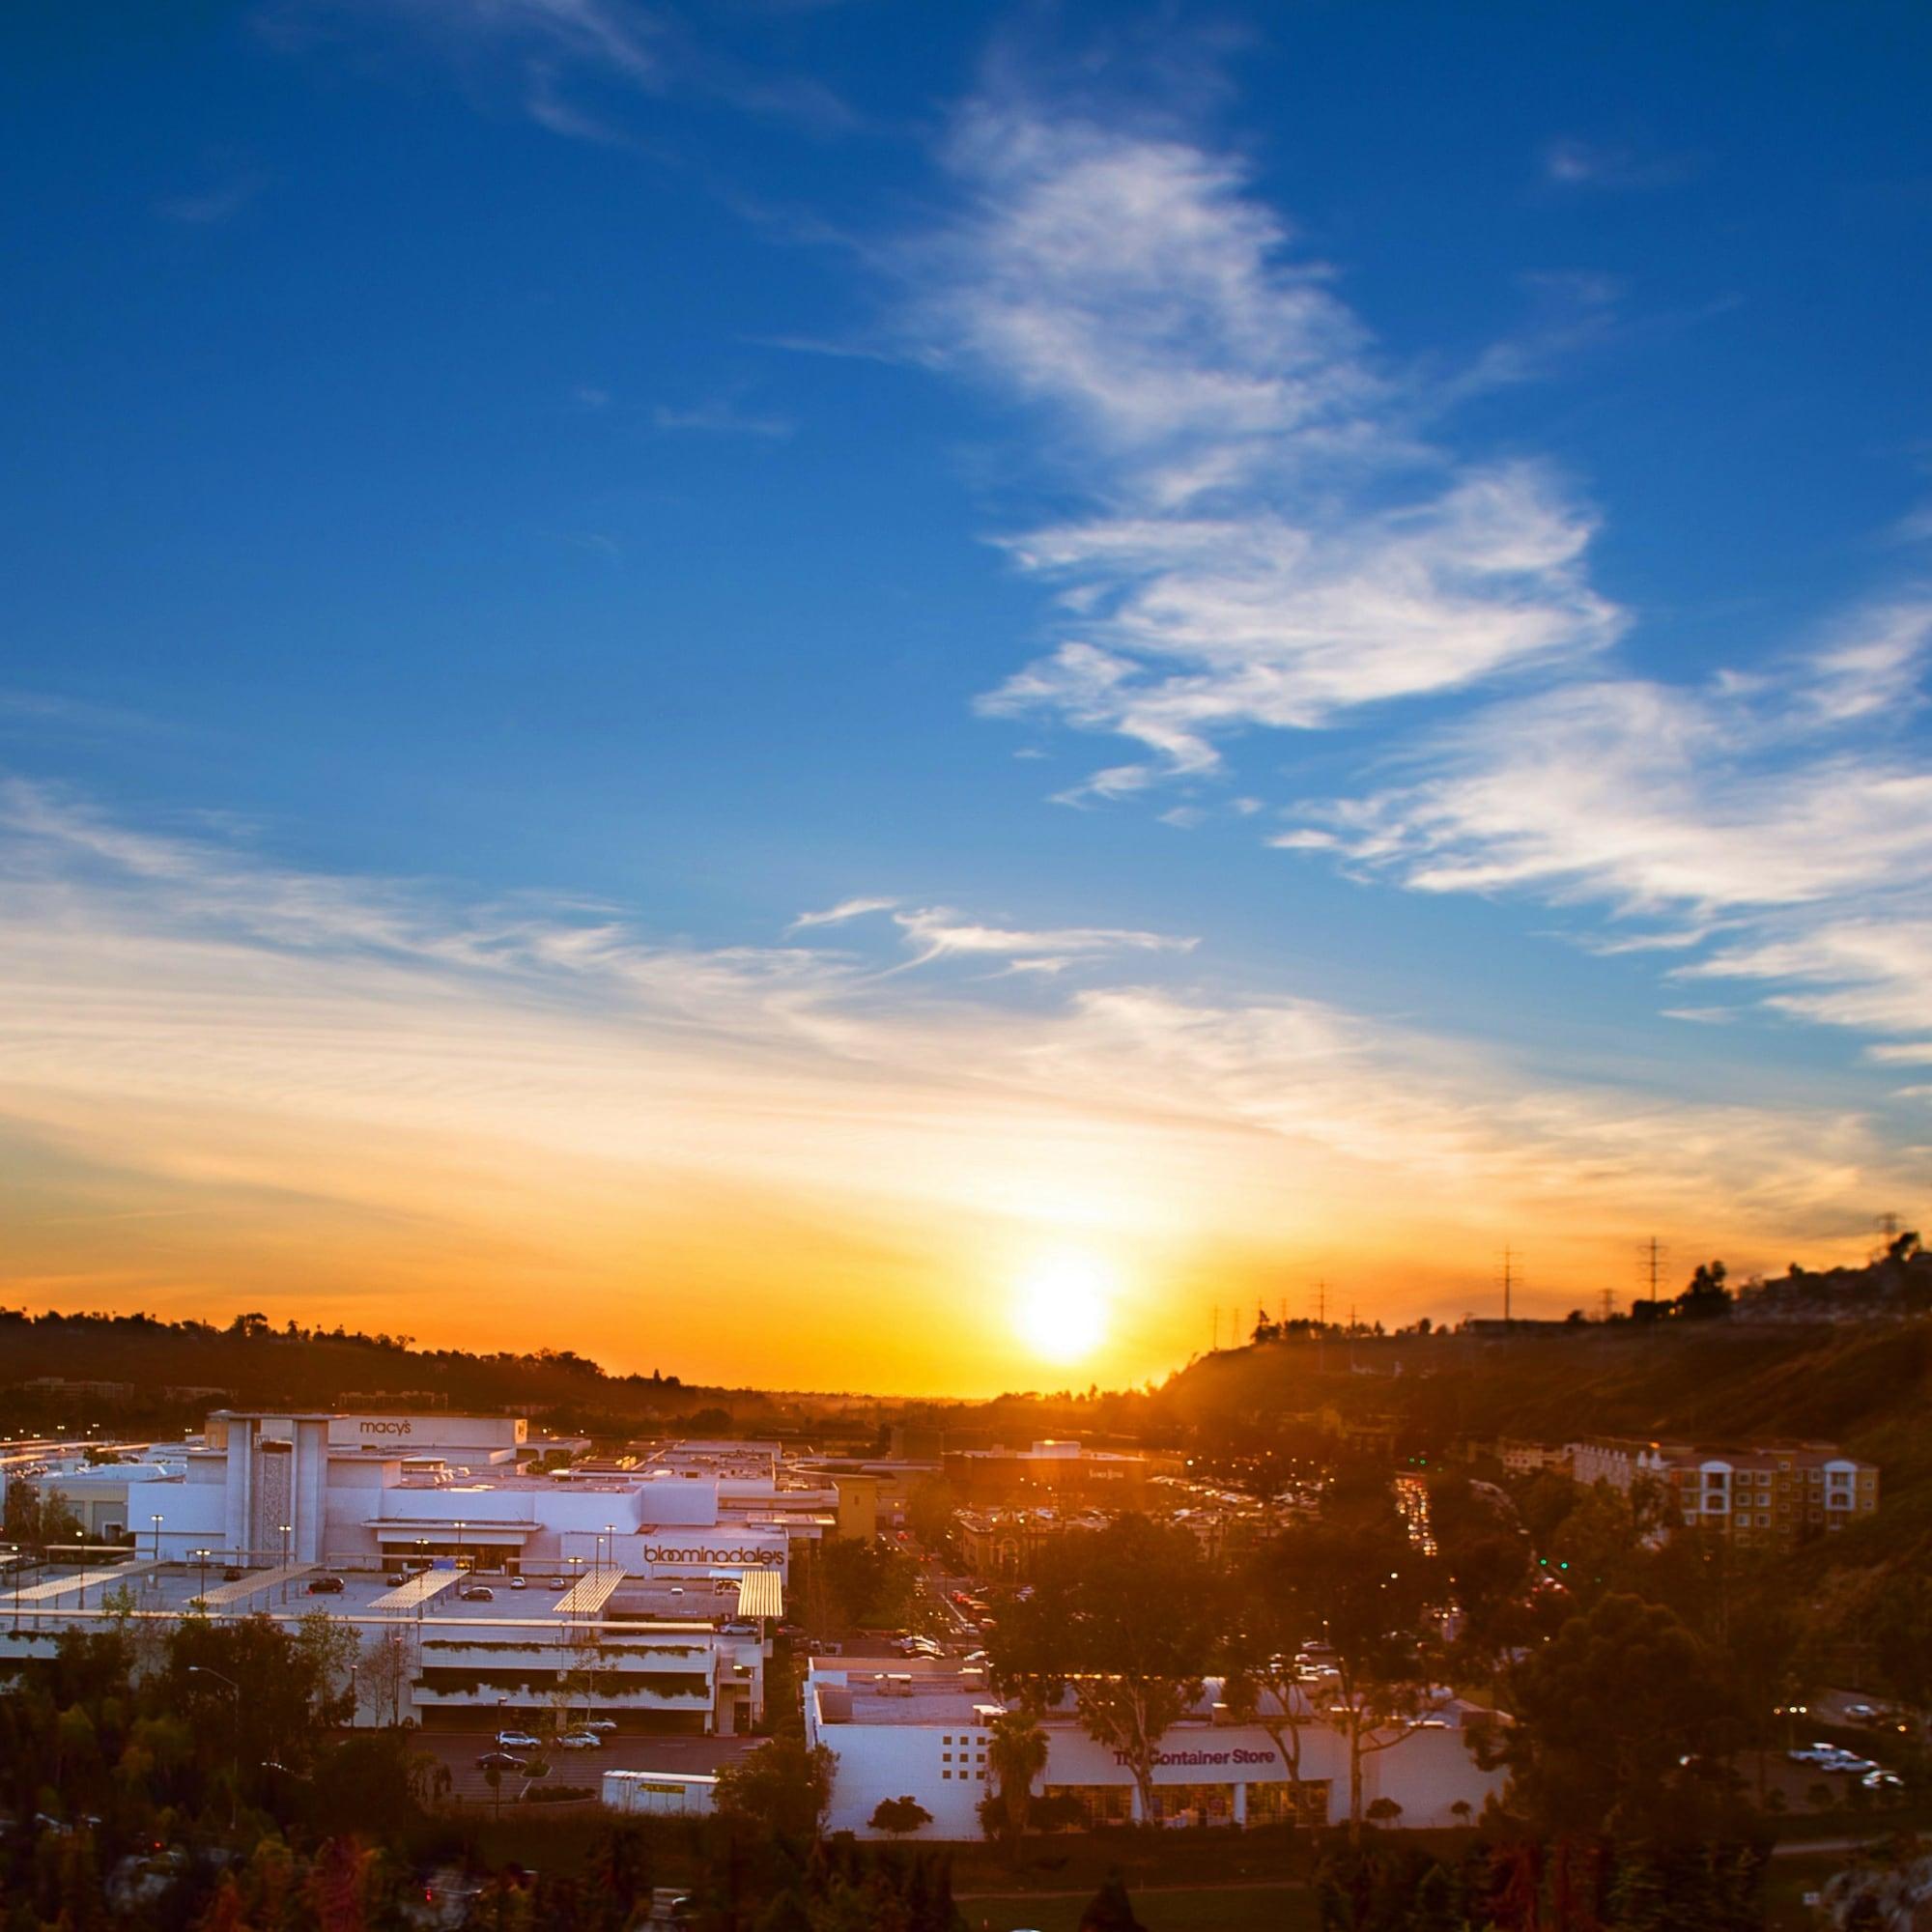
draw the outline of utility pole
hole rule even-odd
[[[1612,1290],[1606,1285],[1601,1292],[1601,1320],[1605,1325],[1610,1321],[1612,1311]]]
[[[1514,1277],[1513,1267],[1514,1260],[1513,1250],[1506,1245],[1503,1255],[1503,1273],[1502,1280],[1503,1301],[1503,1319],[1506,1326],[1511,1322]]]

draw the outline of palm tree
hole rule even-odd
[[[988,1760],[1006,1811],[1008,1831],[1015,1840],[1023,1835],[1031,1804],[1033,1780],[1044,1770],[1048,1757],[1048,1740],[1033,1710],[1024,1706],[996,1715],[989,1727]]]

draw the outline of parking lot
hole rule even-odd
[[[713,1774],[758,1746],[758,1738],[622,1733],[609,1736],[598,1749],[549,1753],[550,1771],[546,1778],[532,1781],[513,1773],[504,1773],[499,1793],[504,1805],[518,1801],[532,1784],[586,1786],[599,1791],[603,1773],[611,1770],[672,1771]],[[484,1772],[475,1766],[477,1756],[490,1748],[498,1724],[495,1715],[474,1714],[474,1724],[446,1725],[417,1732],[413,1747],[435,1757],[450,1776],[450,1801],[493,1805],[497,1801]]]

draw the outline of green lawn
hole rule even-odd
[[[1129,1894],[1136,1914],[1151,1932],[1311,1932],[1316,1922],[1311,1895],[1304,1888],[1259,1887],[1251,1889],[1142,1889]],[[958,1907],[971,1932],[1073,1932],[1090,1895],[961,1899]]]

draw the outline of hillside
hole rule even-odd
[[[1347,1420],[1391,1419],[1403,1454],[1446,1458],[1464,1440],[1507,1436],[1555,1443],[1595,1433],[1715,1443],[1799,1439],[1833,1440],[1882,1467],[1883,1504],[1877,1520],[1833,1543],[1831,1561],[1857,1565],[1932,1556],[1932,1322],[1919,1318],[1879,1324],[1809,1326],[1716,1321],[1647,1327],[1622,1323],[1481,1340],[1453,1335],[1278,1342],[1210,1354],[1172,1379],[1151,1405],[1192,1438],[1238,1445],[1318,1429],[1310,1419],[1325,1406]]]
[[[788,1407],[783,1399],[756,1392],[686,1385],[674,1373],[610,1377],[596,1363],[567,1351],[474,1354],[460,1350],[416,1349],[404,1337],[269,1326],[260,1317],[241,1316],[224,1326],[190,1321],[165,1321],[147,1315],[29,1315],[0,1308],[0,1432],[83,1427],[91,1420],[118,1433],[163,1432],[195,1423],[214,1404],[301,1408],[440,1406],[526,1412],[560,1430],[610,1435],[663,1425],[711,1432],[769,1424]],[[105,1394],[33,1387],[46,1380],[122,1385]]]

